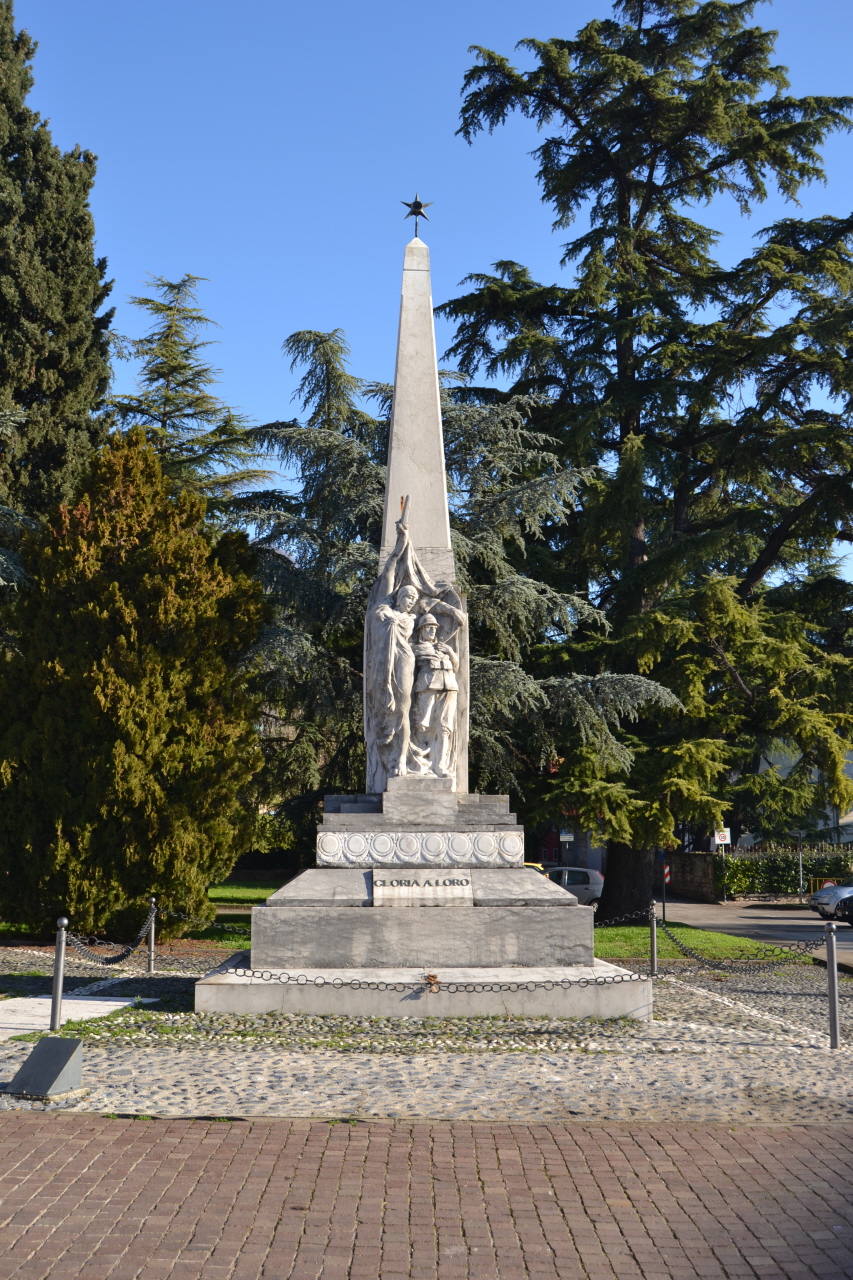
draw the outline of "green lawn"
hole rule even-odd
[[[238,949],[247,948],[251,945],[250,936],[251,917],[247,914],[232,914],[224,913],[217,916],[216,924],[203,928],[194,928],[182,936],[189,939],[206,940],[233,951]],[[166,942],[163,949],[168,950],[168,942]]]
[[[703,956],[714,959],[731,958],[772,958],[772,949],[761,942],[717,932],[702,930],[681,923],[668,926],[679,940]],[[594,930],[595,956],[615,960],[649,957],[650,941],[648,925],[602,927]],[[659,927],[657,933],[659,959],[681,958],[682,954]]]
[[[258,876],[254,878],[247,877],[238,881],[211,886],[208,891],[209,899],[218,904],[247,905],[263,902],[285,882],[285,872],[276,875]]]

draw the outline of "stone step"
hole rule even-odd
[[[358,811],[354,812],[325,813],[320,828],[324,830],[363,831],[406,830],[421,831],[472,831],[497,828],[522,830],[518,825],[515,813],[481,813],[473,814],[459,813],[454,817],[440,816],[433,820],[420,818],[411,822],[377,812]]]

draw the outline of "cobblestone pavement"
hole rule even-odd
[[[652,1023],[558,1019],[412,1019],[324,1018],[274,1014],[252,1017],[192,1014],[192,977],[135,975],[111,984],[103,996],[159,998],[154,1008],[135,1008],[65,1029],[84,1038],[84,1084],[92,1090],[87,1098],[49,1105],[93,1113],[172,1116],[379,1118],[549,1121],[568,1118],[653,1120],[668,1114],[687,1120],[803,1123],[853,1120],[852,1045],[830,1052],[826,1031],[825,971],[815,966],[790,966],[773,974],[719,977],[671,963],[668,977],[655,984],[656,1016]],[[0,1048],[0,1078],[9,1081],[31,1045],[13,1041]],[[1,987],[31,995],[46,977],[5,977]],[[42,1108],[42,1104],[0,1095],[0,1111]],[[842,979],[845,1026],[849,1035],[853,979]],[[98,973],[87,989],[72,977],[78,992],[105,985]]]
[[[330,1123],[303,1120],[220,1123],[184,1120],[111,1120],[100,1116],[30,1114],[0,1117],[0,1274],[4,1280],[392,1280],[564,1280],[645,1280],[746,1277],[832,1280],[853,1275],[853,1126],[761,1127],[602,1124]]]

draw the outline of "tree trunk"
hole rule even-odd
[[[605,882],[596,916],[596,922],[613,919],[639,911],[646,912],[652,899],[660,900],[663,867],[654,848],[636,849],[628,845],[614,841],[609,841]]]

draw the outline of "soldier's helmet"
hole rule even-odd
[[[416,630],[419,634],[424,628],[432,626],[438,627],[437,619],[430,612],[421,616],[418,620],[416,626]]]

